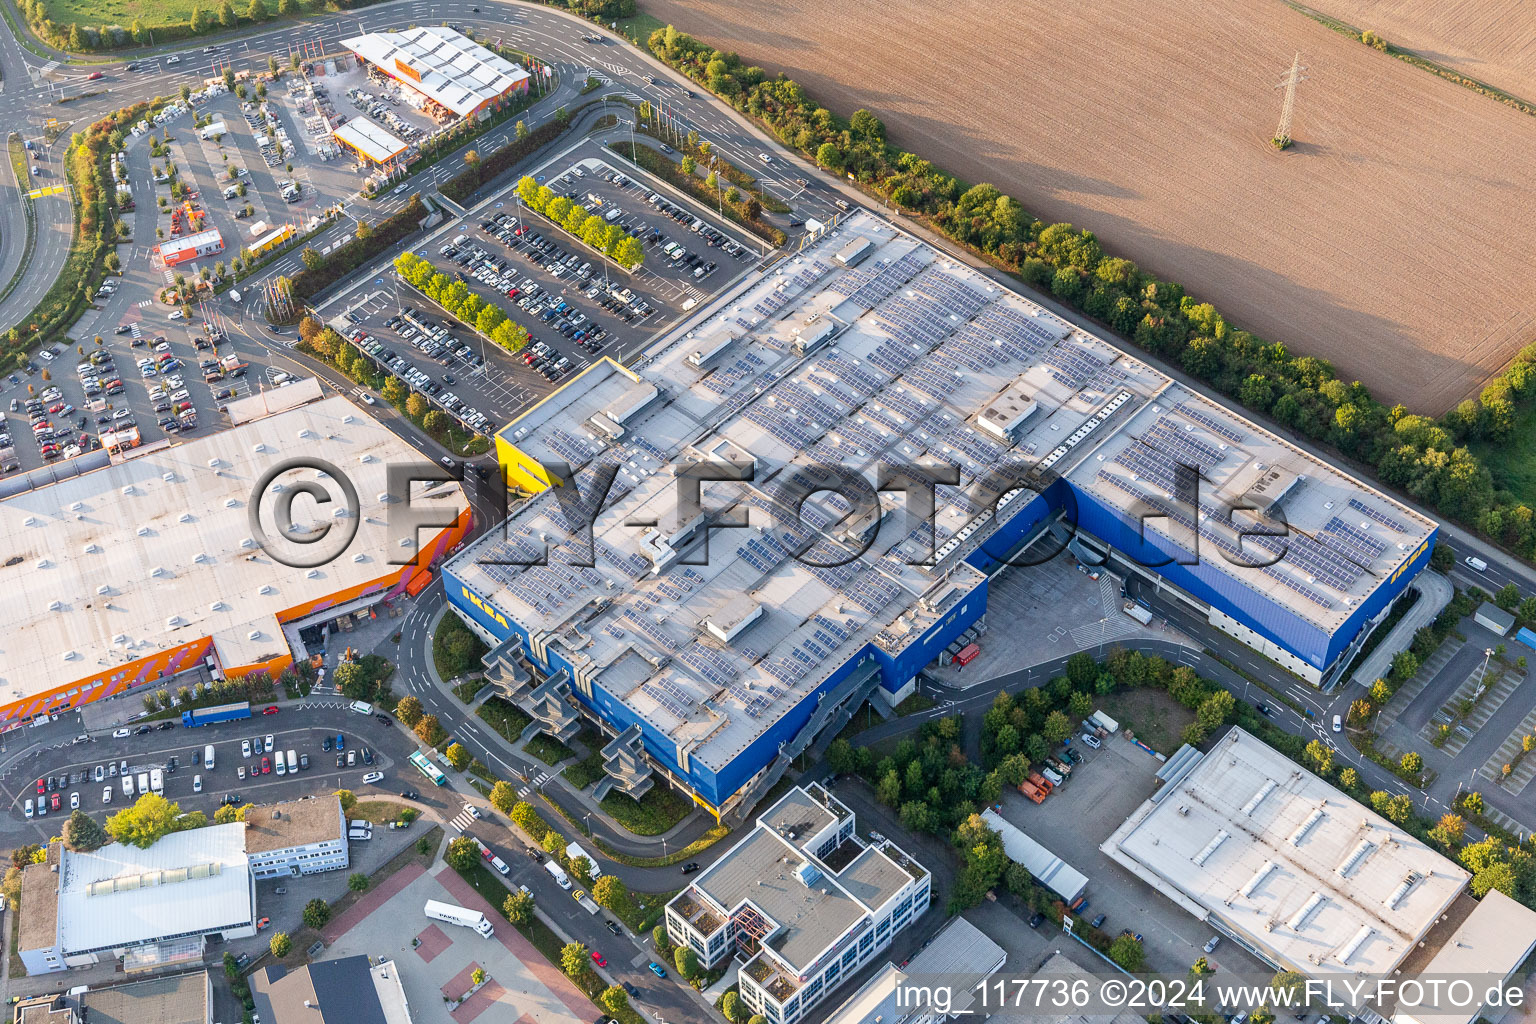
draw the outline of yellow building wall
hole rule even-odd
[[[553,486],[563,486],[562,480],[546,471],[540,463],[517,446],[512,439],[521,424],[531,416],[544,404],[561,395],[566,389],[581,386],[584,376],[600,368],[611,368],[639,383],[640,376],[605,355],[538,403],[531,407],[521,416],[507,423],[495,436],[497,458],[502,467],[506,486],[532,494],[541,493]]]

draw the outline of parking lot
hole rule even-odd
[[[583,144],[537,175],[559,194],[604,216],[646,245],[646,266],[631,275],[540,216],[529,214],[510,189],[472,222],[444,227],[416,252],[488,302],[496,304],[529,332],[529,346],[513,355],[488,342],[390,274],[361,284],[329,306],[330,321],[384,372],[395,375],[471,429],[490,432],[603,355],[626,361],[640,351],[652,336],[756,262],[757,252],[720,228],[594,155],[601,150]]]
[[[210,815],[222,802],[266,803],[333,791],[339,787],[365,788],[362,778],[370,772],[389,772],[380,784],[398,787],[413,785],[411,777],[394,773],[393,768],[414,745],[404,744],[403,732],[355,715],[324,725],[296,714],[261,715],[258,711],[251,719],[186,730],[177,718],[119,729],[111,739],[111,759],[91,759],[89,747],[72,746],[56,752],[62,763],[50,763],[46,754],[34,765],[17,769],[7,778],[13,819],[32,819],[41,824],[54,815],[66,815],[75,807],[104,816],[132,803],[140,795],[141,776],[151,783],[151,789],[180,804],[183,811],[201,810]],[[214,746],[214,767],[204,763],[205,746]],[[287,771],[287,755],[291,750],[297,770]],[[153,790],[157,770],[161,787]]]

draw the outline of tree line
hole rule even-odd
[[[525,175],[517,183],[516,190],[524,205],[540,214],[586,245],[613,260],[626,270],[635,271],[643,265],[644,255],[641,243],[617,224],[608,222],[603,215],[588,212],[581,204],[555,193],[547,186],[539,185],[533,177]]]
[[[765,125],[778,139],[830,170],[853,175],[864,188],[1109,327],[1144,350],[1174,364],[1248,408],[1317,443],[1328,445],[1374,468],[1381,481],[1531,561],[1536,555],[1536,515],[1528,504],[1500,486],[1469,447],[1470,443],[1513,441],[1519,415],[1536,398],[1536,345],[1527,346],[1479,394],[1437,419],[1378,402],[1361,382],[1341,381],[1327,360],[1292,354],[1283,343],[1269,342],[1232,324],[1211,304],[1188,294],[1182,285],[1157,279],[1131,261],[1108,254],[1094,234],[1063,223],[1045,224],[991,184],[968,185],[924,158],[888,144],[881,119],[864,109],[845,119],[817,102],[794,80],[743,64],[738,55],[715,49],[670,26],[652,33],[647,44],[658,57]]]

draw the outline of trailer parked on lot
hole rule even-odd
[[[494,936],[493,926],[483,913],[466,909],[458,906],[428,899],[424,907],[424,913],[428,918],[473,929],[486,938]]]
[[[182,724],[186,727],[203,726],[220,722],[244,719],[251,717],[250,702],[243,701],[208,708],[194,709],[182,712]]]

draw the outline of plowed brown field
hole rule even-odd
[[[1213,5],[1186,0],[1096,0],[1092,3],[894,0],[871,6],[812,0],[643,0],[643,10],[756,64],[786,72],[843,114],[864,105],[886,119],[892,139],[972,181],[993,181],[1045,220],[1068,221],[1098,232],[1106,247],[1218,304],[1230,319],[1298,352],[1323,356],[1385,400],[1436,413],[1474,391],[1536,332],[1536,289],[1531,286],[1530,246],[1536,227],[1531,168],[1536,166],[1536,120],[1346,38],[1275,2]],[[1270,144],[1282,101],[1275,86],[1298,50],[1309,69],[1297,103],[1294,149],[1280,154]]]
[[[1522,0],[1307,0],[1307,6],[1365,30],[1373,30],[1390,42],[1530,101],[1536,101],[1536,5]]]

